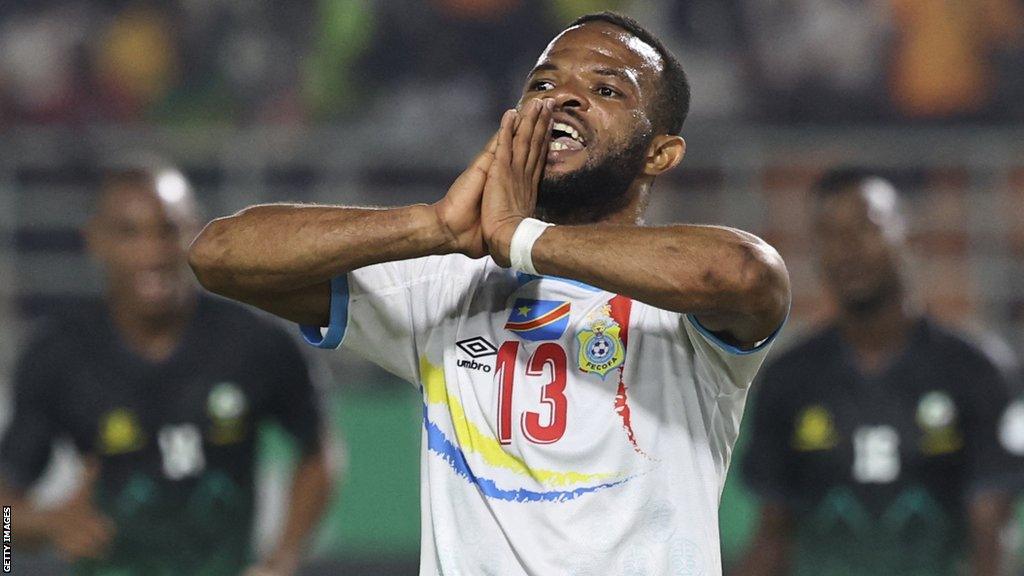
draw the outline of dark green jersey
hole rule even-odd
[[[87,307],[49,327],[23,354],[15,376],[15,410],[12,423],[0,447],[0,475],[17,489],[30,486],[46,466],[53,441],[62,435],[71,439],[80,453],[98,457],[100,468],[95,497],[98,508],[111,518],[117,528],[113,545],[104,561],[77,563],[74,574],[96,576],[234,576],[252,560],[250,546],[254,504],[254,466],[257,426],[266,419],[275,419],[297,439],[304,452],[320,449],[320,419],[306,365],[292,339],[282,330],[238,305],[203,297],[178,349],[165,362],[151,363],[132,353],[112,326],[102,305]]]
[[[915,325],[906,348],[881,375],[860,374],[838,330],[831,328],[785,354],[765,370],[763,381],[758,384],[743,472],[747,484],[763,497],[785,505],[797,516],[795,574],[822,576],[937,576],[955,574],[965,555],[967,530],[966,499],[975,491],[1016,486],[1024,475],[1023,459],[999,432],[1009,400],[1008,383],[986,355],[962,339],[924,319]]]

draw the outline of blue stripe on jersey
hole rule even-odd
[[[347,274],[342,274],[331,279],[331,292],[329,325],[325,334],[319,326],[300,325],[300,331],[305,340],[310,344],[319,348],[330,349],[336,349],[341,343],[345,334],[348,320],[349,288]]]
[[[519,287],[535,280],[548,279],[562,282],[579,287],[592,292],[601,292],[601,289],[579,281],[557,276],[539,275],[535,275],[523,272],[517,272],[516,275]]]
[[[562,502],[574,499],[582,495],[623,484],[630,480],[632,476],[612,482],[578,488],[573,490],[563,491],[558,490],[541,492],[521,488],[515,489],[503,489],[498,487],[494,480],[477,476],[471,470],[461,449],[449,440],[437,425],[428,419],[428,406],[424,404],[423,418],[428,440],[428,450],[437,454],[450,465],[455,472],[475,485],[487,497],[499,500],[522,502]]]
[[[743,349],[726,342],[699,323],[695,316],[687,314],[686,316],[692,325],[707,339],[720,348],[731,354],[738,355],[746,355],[755,353],[761,351],[773,341],[780,332],[788,320],[789,314],[787,309],[787,315],[773,333],[759,343],[755,347],[748,349]]]

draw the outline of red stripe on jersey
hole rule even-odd
[[[623,379],[625,363],[625,358],[622,364],[618,367],[619,381],[615,399],[615,411],[620,417],[628,439],[635,452],[645,457],[651,458],[638,444],[631,422],[631,412],[628,401],[628,388]],[[611,310],[610,315],[620,327],[619,334],[627,359],[628,357],[628,332],[632,303],[632,299],[616,294],[609,302]]]
[[[632,301],[630,298],[619,295],[617,295],[609,300],[611,311],[610,315],[620,327],[619,336],[622,342],[624,350],[628,345],[628,332]]]
[[[504,328],[514,331],[525,331],[541,327],[556,321],[568,314],[570,309],[570,303],[567,302],[550,311],[544,315],[532,320],[523,322],[507,322]]]

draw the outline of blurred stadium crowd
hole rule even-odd
[[[619,9],[650,25],[677,52],[694,84],[693,110],[683,133],[691,148],[680,170],[658,182],[650,211],[652,222],[689,221],[734,225],[761,234],[781,251],[793,279],[793,309],[783,348],[833,313],[815,270],[807,189],[823,170],[835,164],[860,164],[888,176],[905,195],[914,292],[931,315],[975,333],[1009,365],[1024,349],[1024,1],[937,2],[932,0],[331,0],[37,0],[0,3],[0,254],[0,424],[6,421],[6,395],[18,346],[36,319],[65,310],[101,289],[78,234],[99,180],[99,165],[127,149],[155,151],[184,168],[208,217],[224,215],[254,202],[289,200],[388,205],[433,200],[440,196],[519,91],[523,76],[547,41],[572,17],[595,10]],[[349,442],[348,476],[340,497],[333,500],[313,548],[318,557],[363,561],[369,574],[380,559],[416,566],[418,401],[406,384],[348,355],[330,355],[334,393],[328,415]],[[751,535],[757,504],[733,472],[722,502],[723,546],[727,563],[739,557]],[[278,437],[263,442],[269,463],[262,475],[281,488],[280,463],[295,457]]]
[[[1024,80],[1018,72],[1024,65],[1024,8],[1015,0],[980,0],[973,2],[935,2],[928,0],[710,0],[641,2],[578,0],[431,0],[420,2],[389,2],[369,0],[302,0],[286,2],[87,0],[45,2],[7,2],[0,9],[0,125],[73,123],[260,124],[310,124],[362,114],[382,101],[389,107],[442,93],[456,85],[467,117],[492,112],[517,91],[526,62],[570,16],[602,7],[628,8],[666,35],[702,86],[694,102],[694,118],[736,118],[800,123],[881,121],[928,122],[1021,120],[1024,116]]]

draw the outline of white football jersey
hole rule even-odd
[[[490,260],[451,255],[373,265],[333,280],[330,328],[302,327],[307,340],[322,347],[348,347],[420,388],[424,402],[421,462],[421,575],[512,576],[527,575],[720,575],[718,504],[750,384],[772,341],[746,352],[720,342],[691,317],[659,309],[573,280],[526,275],[502,268]]]

